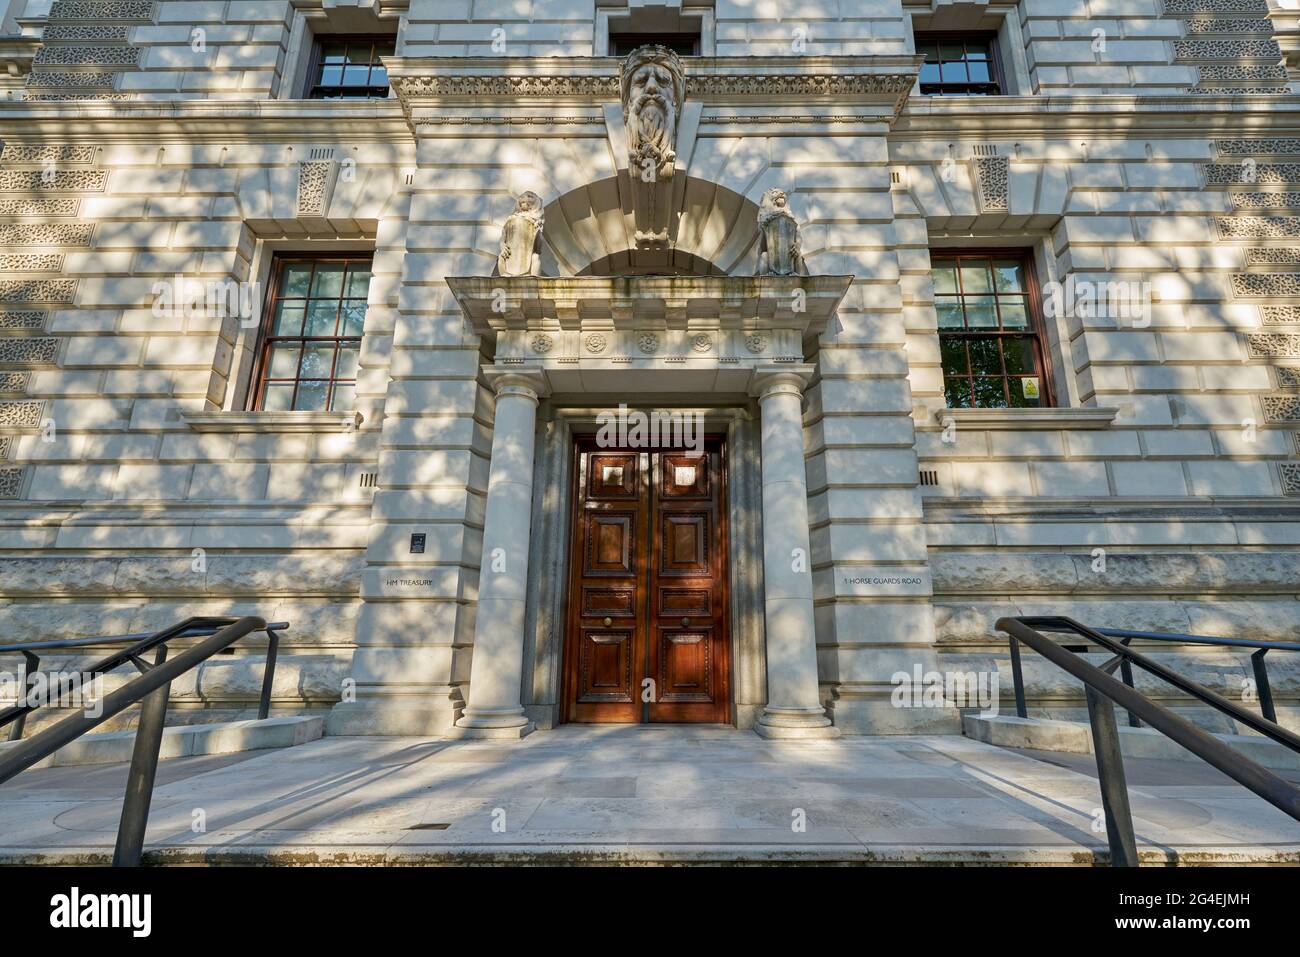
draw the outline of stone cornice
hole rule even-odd
[[[342,137],[363,142],[411,142],[410,128],[397,101],[275,100],[219,101],[198,99],[179,101],[66,101],[62,102],[0,101],[0,139],[68,142],[81,141],[99,143],[178,135],[188,142],[264,142],[270,140],[337,142]]]
[[[619,100],[619,57],[390,57],[384,59],[393,88],[408,112],[417,107],[471,102],[518,105],[592,104]],[[830,56],[826,57],[692,57],[686,61],[687,98],[707,103],[748,102],[797,104],[876,101],[888,104],[896,114],[912,89],[921,57]]]
[[[1258,130],[1293,136],[1300,128],[1300,95],[1174,95],[1166,96],[1076,95],[1072,96],[942,97],[918,97],[908,100],[890,134],[896,138],[928,138],[938,134],[962,134],[1004,137],[1015,134],[1035,134],[1040,138],[1056,133],[1087,133],[1095,136],[1121,136],[1128,132],[1185,134],[1199,136],[1227,133],[1245,135]]]

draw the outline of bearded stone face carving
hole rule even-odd
[[[807,275],[807,270],[802,256],[799,226],[788,206],[788,199],[785,191],[778,188],[770,188],[763,195],[757,220],[759,232],[759,251],[757,275]]]
[[[669,245],[669,226],[671,183],[676,155],[677,126],[685,91],[685,79],[681,62],[671,50],[661,46],[643,46],[631,52],[622,65],[620,80],[624,121],[629,147],[629,175],[632,186],[637,246],[643,248],[661,248]]]
[[[533,191],[526,191],[518,197],[514,210],[503,225],[498,263],[498,275],[503,277],[540,276],[540,242],[543,230],[544,214],[541,197]]]

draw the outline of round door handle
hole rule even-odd
[[[603,625],[606,627],[610,627],[612,624],[612,617],[607,617],[603,619]]]
[[[683,617],[681,620],[681,625],[684,627],[689,627],[690,623],[690,617]]]

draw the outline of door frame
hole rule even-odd
[[[718,561],[718,603],[721,612],[716,618],[719,635],[715,644],[720,660],[720,692],[713,703],[714,713],[709,722],[685,722],[647,718],[648,705],[642,701],[635,721],[575,722],[572,717],[577,677],[577,650],[575,646],[580,616],[576,595],[580,568],[578,562],[581,538],[580,523],[582,498],[580,461],[583,453],[592,449],[597,429],[575,428],[568,441],[569,483],[566,525],[568,546],[563,577],[564,587],[562,620],[564,631],[559,646],[560,656],[559,719],[561,723],[610,724],[691,723],[732,724],[734,702],[731,570],[729,438],[725,430],[705,431],[703,438],[704,443],[716,444],[718,459],[718,502],[714,513],[717,526],[718,546],[714,551]],[[652,493],[648,507],[646,542],[641,546],[647,558],[638,587],[645,595],[637,612],[644,617],[646,651],[656,636],[649,633],[651,593],[649,567],[662,530],[657,519],[655,497]],[[668,448],[625,448],[607,447],[610,452],[644,453],[651,457],[656,453],[675,450]],[[648,662],[648,655],[643,655],[643,660],[634,666],[638,676],[633,689],[639,692]],[[660,478],[656,467],[648,476],[652,489]]]

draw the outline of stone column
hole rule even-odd
[[[808,365],[756,369],[751,393],[760,397],[761,427],[764,576],[768,701],[754,729],[767,738],[833,737],[838,734],[822,706],[819,693],[802,420],[802,392],[812,370]]]
[[[484,372],[497,393],[468,701],[464,713],[449,732],[450,737],[521,738],[534,729],[520,702],[524,648],[525,603],[527,588],[536,412],[540,395],[546,392],[540,370],[530,368]]]

